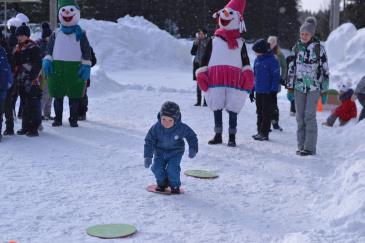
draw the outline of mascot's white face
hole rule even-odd
[[[71,6],[67,6],[60,8],[59,13],[59,20],[63,26],[72,26],[76,25],[79,22],[80,18],[80,10],[78,9],[74,6],[70,5]]]
[[[225,8],[220,10],[212,16],[219,19],[218,20],[219,27],[228,30],[233,30],[240,29],[240,25],[241,19],[240,13],[227,7]]]

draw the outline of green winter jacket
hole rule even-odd
[[[300,41],[299,40],[292,49],[291,55],[295,57],[294,59],[295,61],[290,62],[288,68],[288,88],[294,89],[300,92],[305,93],[312,91],[320,90],[322,92],[328,90],[329,82],[329,70],[328,66],[327,57],[324,46],[320,44],[319,40],[312,39],[309,43],[305,44]]]

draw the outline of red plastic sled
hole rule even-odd
[[[157,185],[152,184],[154,185],[149,185],[146,189],[147,191],[160,194],[167,195],[180,195],[178,194],[172,194],[171,191],[170,187],[167,187],[164,192],[156,191],[156,189]],[[186,193],[185,192],[180,186],[180,194]]]

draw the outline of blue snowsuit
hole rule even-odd
[[[1,131],[3,118],[4,108],[5,99],[7,94],[8,89],[10,88],[13,82],[12,74],[9,62],[8,61],[7,54],[4,48],[0,46],[0,137],[1,135]]]
[[[144,152],[144,158],[155,158],[151,169],[155,176],[157,184],[163,186],[167,186],[167,182],[171,188],[180,187],[181,183],[180,178],[180,170],[181,172],[180,164],[185,148],[184,138],[186,139],[189,145],[189,150],[192,150],[198,153],[198,141],[197,136],[193,130],[188,126],[181,122],[181,117],[176,121],[173,127],[167,129],[161,124],[160,115],[158,113],[158,122],[151,127],[145,139]]]

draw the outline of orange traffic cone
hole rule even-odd
[[[323,110],[323,106],[321,96],[318,100],[317,106],[317,110],[318,112],[322,112]]]

